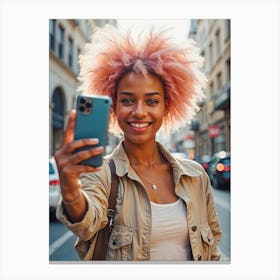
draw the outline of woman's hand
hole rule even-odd
[[[98,155],[102,153],[103,149],[102,147],[92,148],[85,151],[81,151],[74,153],[76,149],[91,145],[95,145],[98,143],[98,139],[83,139],[74,141],[76,112],[77,111],[73,110],[70,115],[64,135],[61,148],[55,154],[55,158],[59,174],[60,180],[61,194],[63,198],[65,208],[71,219],[76,221],[78,216],[80,219],[86,211],[87,205],[84,197],[80,193],[80,187],[78,182],[79,174],[87,172],[97,172],[100,168],[83,165],[78,164],[82,161]],[[75,201],[75,203],[71,203]]]

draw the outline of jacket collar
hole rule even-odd
[[[178,182],[181,176],[185,175],[193,177],[200,176],[202,173],[201,167],[197,164],[192,161],[173,157],[171,153],[164,148],[161,144],[157,142],[159,150],[166,159],[169,162],[173,169],[173,173],[175,182]],[[117,176],[121,177],[127,174],[133,179],[137,179],[139,177],[135,173],[129,162],[128,158],[123,146],[123,141],[121,141],[112,154],[112,158],[115,164],[116,168],[116,172]]]

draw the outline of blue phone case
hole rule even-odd
[[[96,144],[98,145],[85,147],[77,150],[78,151],[89,149],[89,148],[103,146],[105,152],[106,141],[107,143],[108,125],[111,105],[112,103],[111,98],[107,96],[90,96],[82,95],[78,96],[76,108],[77,113],[76,118],[75,134],[74,138],[75,140],[87,138],[98,138],[100,143]],[[103,154],[97,156],[81,162],[83,164],[92,166],[97,167],[102,165],[103,159]]]

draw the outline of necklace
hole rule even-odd
[[[151,185],[151,187],[154,191],[158,189],[159,185],[160,184],[156,184],[149,181],[142,175],[138,172],[140,171],[137,171],[134,164],[131,164],[134,168],[135,171],[140,178],[145,181]],[[161,153],[159,153],[160,155],[161,161],[163,164],[164,160],[163,157]]]
[[[139,171],[136,171],[135,167],[134,169],[135,171],[140,178],[145,181],[151,185],[151,187],[154,191],[158,189],[159,185],[148,181],[147,179],[140,175]]]

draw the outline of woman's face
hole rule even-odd
[[[161,126],[163,121],[165,110],[164,90],[161,80],[154,75],[148,74],[145,78],[143,75],[132,72],[130,72],[123,77],[120,81],[117,88],[116,109],[116,114],[118,121],[120,127],[124,133],[126,140],[136,144],[142,144],[150,141],[154,141],[156,133]]]

